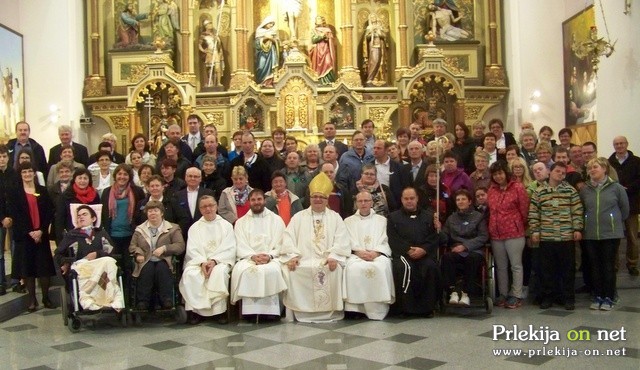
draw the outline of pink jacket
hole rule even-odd
[[[503,240],[524,237],[529,207],[529,199],[526,190],[522,184],[511,180],[507,185],[506,189],[502,190],[496,183],[493,182],[488,192],[489,222],[489,230],[490,238],[496,240]]]

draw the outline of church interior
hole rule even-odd
[[[14,58],[0,48],[0,69],[4,83],[0,111],[0,142],[15,137],[15,123],[25,119],[31,126],[31,136],[47,149],[58,143],[57,128],[61,123],[72,126],[75,140],[94,152],[104,133],[115,133],[119,152],[126,152],[134,135],[141,132],[151,140],[161,139],[169,124],[179,124],[186,133],[188,116],[194,114],[217,128],[220,143],[232,150],[234,131],[250,130],[258,143],[279,127],[298,139],[300,147],[321,141],[324,122],[334,122],[340,140],[347,143],[365,118],[374,121],[376,137],[394,142],[396,130],[419,121],[429,135],[433,119],[444,118],[450,133],[458,123],[472,124],[500,117],[506,130],[519,135],[522,122],[532,122],[536,131],[546,124],[556,132],[569,126],[575,143],[597,142],[602,156],[610,156],[614,136],[626,135],[631,151],[640,152],[640,126],[633,123],[640,115],[640,2],[627,0],[159,0],[0,0],[0,38],[20,36],[21,49]],[[640,299],[638,280],[625,274],[617,278],[622,300],[620,309],[608,315],[586,309],[587,302],[578,302],[576,311],[542,310],[531,304],[519,310],[494,309],[492,314],[465,309],[427,319],[370,321],[360,320],[318,325],[233,322],[223,327],[212,322],[195,327],[176,325],[169,319],[126,328],[110,322],[72,334],[63,326],[59,310],[44,310],[27,316],[20,311],[21,303],[0,296],[0,367],[6,368],[263,369],[428,369],[437,367],[490,366],[565,368],[604,366],[637,368],[640,351]],[[492,337],[497,324],[522,330],[556,330],[562,333],[559,342],[515,341]],[[598,330],[621,330],[626,328],[626,341],[594,341]],[[528,355],[495,354],[495,349],[549,350],[552,346],[557,352]],[[590,330],[592,341],[568,341],[567,332]],[[624,355],[588,356],[595,349],[600,351],[624,349]],[[20,67],[10,68],[8,62],[18,59]],[[597,44],[586,51],[585,43]]]

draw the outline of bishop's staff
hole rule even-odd
[[[212,65],[209,73],[208,84],[206,85],[211,86],[212,82],[213,71],[217,62],[218,57],[218,53],[216,53],[219,37],[219,33],[221,20],[222,10],[225,4],[225,0],[221,0],[220,6],[218,7],[218,11],[216,27],[216,34],[214,39],[213,48],[213,56]],[[223,77],[219,75],[220,79]]]
[[[441,179],[440,181],[441,175],[441,168],[440,157],[443,151],[445,145],[449,143],[448,137],[444,136],[435,139],[436,145],[436,177],[437,181],[436,186],[436,212],[435,217],[440,217],[440,199],[441,193],[440,189]],[[438,227],[438,233],[441,231]]]

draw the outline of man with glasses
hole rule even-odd
[[[321,171],[309,185],[311,206],[293,216],[285,232],[280,253],[285,279],[288,289],[284,294],[284,304],[287,309],[287,320],[305,322],[328,322],[342,319],[344,315],[344,293],[342,287],[344,262],[351,253],[349,237],[345,224],[340,215],[328,208],[328,198],[333,189],[333,184],[327,175]]]

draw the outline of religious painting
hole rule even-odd
[[[15,31],[1,24],[0,25],[0,75],[2,79],[2,85],[0,88],[0,130],[2,130],[0,136],[7,138],[14,136],[16,123],[24,120],[25,115],[24,84],[23,38],[23,36]]]
[[[451,41],[468,40],[473,39],[472,31],[474,28],[474,0],[413,0],[414,18],[413,24],[414,36],[414,44],[426,44],[425,36],[429,31],[433,31],[437,41]]]
[[[253,132],[263,132],[265,127],[264,122],[264,117],[265,119],[263,108],[258,104],[256,100],[250,98],[246,100],[239,110],[239,125],[241,130],[245,130]]]
[[[595,25],[595,14],[593,4],[562,23],[563,37],[564,76],[565,98],[565,125],[570,126],[595,122],[597,119],[596,88],[597,76],[590,58],[586,56],[581,58],[574,50],[574,46],[590,39],[591,27]]]
[[[343,96],[339,96],[336,100],[330,107],[330,122],[334,123],[337,130],[354,130],[356,118],[355,113],[355,108],[353,104],[351,104],[347,98]]]

